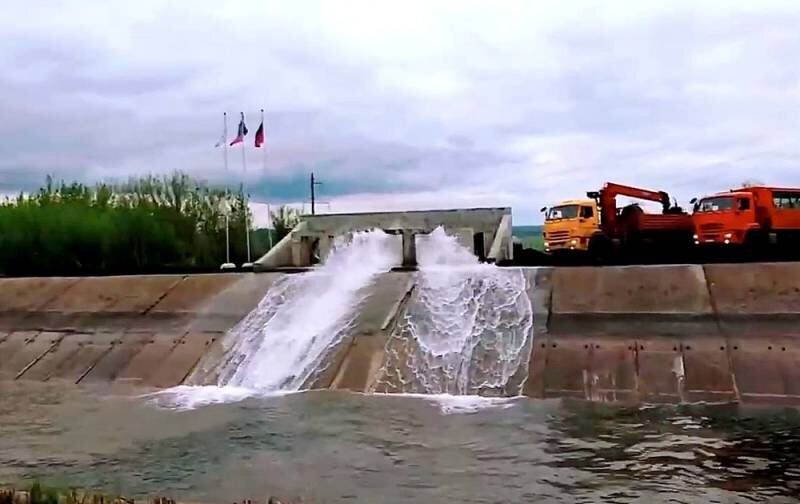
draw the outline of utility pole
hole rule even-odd
[[[317,185],[322,185],[322,182],[315,181],[315,177],[312,171],[310,178],[311,202],[311,215],[315,215],[315,201],[316,203],[315,194],[315,189]]]

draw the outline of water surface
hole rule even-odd
[[[575,401],[521,399],[482,401],[467,397],[372,396],[337,392],[310,392],[279,396],[242,398],[233,391],[226,402],[187,409],[182,395],[162,394],[154,398],[50,384],[1,383],[0,394],[0,483],[37,477],[53,483],[67,482],[131,494],[161,493],[192,500],[224,502],[270,494],[301,495],[322,502],[391,503],[498,502],[795,502],[800,495],[800,416],[795,409],[743,409],[732,405],[702,406],[621,407]]]

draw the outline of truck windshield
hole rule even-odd
[[[570,219],[578,217],[579,205],[565,205],[550,208],[546,215],[546,220]]]
[[[715,212],[732,210],[734,207],[734,197],[715,197],[701,200],[698,205],[697,212]]]

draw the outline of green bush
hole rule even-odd
[[[225,189],[209,187],[193,180],[181,172],[160,178],[149,176],[130,180],[126,183],[117,185],[101,184],[91,187],[78,183],[54,185],[49,176],[45,186],[35,193],[0,202],[0,273],[8,275],[57,275],[112,274],[175,271],[215,271],[225,259],[225,207],[229,209],[231,260],[239,265],[246,260],[245,233],[245,216],[252,222],[242,188],[232,194]],[[251,249],[255,258],[264,253],[267,240],[256,240]]]

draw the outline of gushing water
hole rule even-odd
[[[526,292],[527,282],[522,271],[482,264],[453,237],[440,228],[418,242],[419,270],[416,289],[387,346],[386,356],[377,381],[375,391],[462,395],[491,393],[506,395],[517,395],[526,376],[533,316],[531,304]]]
[[[363,292],[377,274],[388,270],[399,263],[399,245],[396,237],[377,231],[354,233],[349,243],[338,242],[322,268],[303,274],[286,276],[277,282],[253,311],[225,336],[229,346],[223,360],[216,368],[217,384],[266,391],[285,391],[298,390],[321,369],[329,350],[339,342],[354,317]]]

